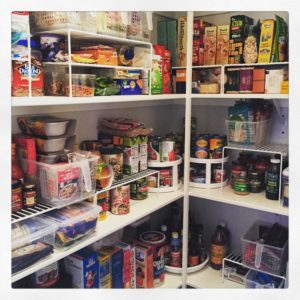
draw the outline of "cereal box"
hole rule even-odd
[[[213,25],[211,24],[199,19],[194,19],[193,28],[193,54],[192,61],[194,66],[203,65],[204,61],[204,44],[205,26],[209,26]]]
[[[177,66],[185,67],[186,66],[187,48],[187,18],[184,16],[178,18],[178,35],[177,54]]]
[[[110,256],[103,253],[99,253],[98,255],[99,269],[99,287],[104,289],[105,288],[111,288],[111,273]]]
[[[230,31],[229,25],[225,25],[221,26],[218,26],[217,31],[217,49],[216,60],[216,64],[222,64],[220,65],[227,64],[228,64],[229,41],[229,29]]]
[[[274,31],[275,21],[271,19],[267,19],[262,21],[261,27],[260,42],[259,46],[258,63],[269,63],[271,58],[272,48],[273,43]]]
[[[213,65],[215,64],[216,54],[216,39],[217,27],[215,26],[205,27],[204,46],[204,65]]]
[[[131,266],[130,262],[131,258],[131,247],[129,244],[119,241],[121,242],[117,242],[114,246],[122,250],[123,254],[123,288],[131,288]]]

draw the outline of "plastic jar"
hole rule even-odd
[[[261,175],[256,171],[250,171],[249,174],[250,192],[253,193],[258,193],[262,192],[263,188],[263,181]]]
[[[44,85],[44,89],[45,95],[50,96],[65,96],[66,94],[65,88],[66,80],[66,76],[65,68],[63,67],[56,66],[52,68],[48,68],[44,70],[44,81],[45,79]]]
[[[246,178],[239,177],[235,179],[234,188],[235,195],[236,194],[241,195],[248,195],[250,192],[250,187],[249,180]]]
[[[237,178],[246,178],[246,172],[247,174],[246,166],[238,161],[232,161],[231,174],[231,187],[234,188],[235,180]]]
[[[24,186],[23,193],[23,203],[24,207],[32,207],[36,205],[36,188],[34,184],[27,184]]]
[[[94,92],[96,75],[88,74],[72,74],[72,96],[75,97],[90,97],[94,96]],[[69,85],[69,74],[66,74],[66,95],[68,96],[70,92]]]

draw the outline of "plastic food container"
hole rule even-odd
[[[30,25],[32,31],[44,31],[58,29],[65,29],[69,28],[88,31],[91,32],[96,32],[96,13],[92,12],[78,12],[74,11],[70,12],[62,11],[44,11],[40,12],[30,12]]]
[[[95,229],[97,222],[100,209],[99,207],[92,204],[86,203],[78,203],[53,211],[49,212],[44,215],[48,220],[58,228],[55,234],[55,243],[57,247],[64,247],[68,246],[72,244],[78,240],[92,233]]]
[[[126,20],[127,19],[126,12],[110,11],[107,11],[103,12],[97,12],[96,20],[97,28],[97,33],[125,38],[126,38],[127,29],[127,25]]]
[[[257,289],[264,288],[268,289],[269,288],[283,288],[284,282],[285,281],[281,278],[275,277],[259,272],[250,269],[246,275],[246,288],[253,288]]]
[[[90,97],[94,96],[94,92],[96,75],[88,74],[72,74],[72,96],[77,97]],[[70,93],[69,84],[69,74],[66,74],[66,93],[67,97]]]
[[[45,153],[50,152],[56,152],[63,151],[64,147],[65,149],[66,142],[68,137],[64,136],[65,137],[55,138],[51,138],[47,139],[39,138],[35,137],[35,140],[38,153],[39,152]]]
[[[242,254],[243,264],[251,268],[253,268],[273,274],[280,275],[284,273],[286,265],[288,253],[288,241],[282,248],[269,245],[258,242],[259,236],[259,226],[264,225],[271,228],[270,224],[255,223],[241,240],[242,244]]]
[[[149,42],[150,42],[151,32],[153,28],[152,21],[152,16],[151,12],[138,12],[134,11],[132,12],[128,12],[128,19],[127,34],[127,38],[131,39],[144,41]]]
[[[89,194],[94,192],[96,187],[96,177],[98,156],[92,154],[91,158],[85,159],[81,161],[70,163],[47,164],[39,162],[35,162],[37,166],[37,183],[36,183],[38,194],[44,201],[53,205],[61,205],[74,202],[84,198],[87,192]]]
[[[55,240],[55,232],[57,229],[57,225],[50,222],[44,218],[34,217],[29,219],[12,224],[12,272],[14,273],[28,267],[51,253],[53,249],[53,247]]]
[[[69,120],[50,116],[36,116],[32,117],[19,117],[17,121],[20,129],[24,134],[32,134],[37,136],[54,137],[64,135],[66,131]],[[50,150],[45,152],[51,152]]]
[[[44,70],[44,92],[46,96],[64,96],[66,95],[65,88],[65,68],[63,67],[57,67],[53,68],[48,68]]]

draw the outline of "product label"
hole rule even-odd
[[[181,267],[181,255],[180,251],[175,251],[177,252],[172,251],[174,252],[171,252],[171,261],[170,265],[174,267]]]
[[[212,244],[211,249],[211,262],[218,265],[222,264],[222,261],[225,255],[225,246]]]
[[[234,187],[235,191],[240,192],[249,192],[250,190],[250,188],[249,184],[245,183],[241,183],[235,182],[235,183]]]
[[[199,256],[193,256],[189,255],[188,260],[188,265],[191,267],[195,266],[199,264]]]
[[[267,179],[266,190],[268,193],[277,194],[278,194],[279,188],[279,178],[278,174],[268,173],[267,175]]]

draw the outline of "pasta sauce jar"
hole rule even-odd
[[[13,180],[12,183],[12,192],[11,190],[12,196],[12,212],[16,212],[22,209],[23,205],[22,198],[22,182],[19,180]]]
[[[32,207],[36,205],[36,188],[34,184],[28,184],[24,186],[23,193],[23,203],[24,207]]]

